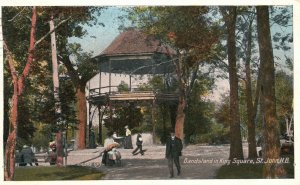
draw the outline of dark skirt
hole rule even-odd
[[[127,136],[126,135],[124,145],[124,149],[133,149],[132,141],[131,136],[131,135]]]

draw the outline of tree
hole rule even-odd
[[[211,142],[202,137],[204,135],[208,136],[212,128],[213,121],[212,117],[214,116],[214,104],[204,97],[212,90],[213,81],[207,73],[203,73],[200,69],[198,72],[199,74],[194,85],[193,91],[191,93],[188,99],[187,115],[186,120],[184,132],[185,136],[185,142],[188,143]]]
[[[248,148],[249,152],[248,154],[248,158],[256,158],[257,156],[256,146],[255,133],[255,123],[256,107],[254,107],[253,103],[252,92],[252,88],[251,81],[252,83],[251,76],[251,70],[250,66],[251,56],[252,34],[252,21],[250,21],[249,25],[248,36],[247,41],[248,39],[247,48],[247,52],[245,64],[246,76],[246,93],[247,113],[247,117],[248,137]],[[254,104],[257,105],[257,104],[258,103]]]
[[[253,57],[253,51],[255,51],[253,41],[254,43],[255,37],[253,31],[253,26],[255,23],[255,17],[256,15],[252,7],[241,7],[239,9],[240,13],[240,17],[238,23],[238,31],[242,36],[237,35],[237,40],[239,44],[238,51],[238,55],[244,60],[245,66],[243,72],[246,75],[240,75],[245,83],[244,87],[245,95],[246,107],[246,111],[247,119],[244,121],[247,122],[248,144],[248,158],[256,158],[257,156],[256,144],[255,133],[255,119],[257,111],[258,102],[259,96],[259,88],[256,89],[254,96],[252,90],[253,89],[252,82],[253,67],[255,63],[255,57]],[[240,37],[241,41],[238,38]],[[256,81],[259,82],[259,80]]]
[[[99,16],[103,7],[50,7],[45,9],[45,17],[51,17],[48,15],[53,15],[54,19],[58,20],[61,22],[67,22],[59,27],[56,32],[57,36],[57,47],[59,51],[58,55],[58,59],[64,64],[68,71],[68,74],[72,81],[75,88],[77,104],[77,117],[79,124],[78,129],[78,148],[83,150],[86,146],[86,136],[87,114],[87,110],[85,94],[85,88],[87,81],[91,79],[96,73],[96,67],[92,60],[92,53],[86,53],[81,50],[80,45],[75,43],[69,44],[68,38],[73,37],[81,37],[86,34],[85,30],[83,28],[83,24],[95,25],[97,22],[96,16]]]
[[[287,135],[288,139],[292,139],[293,135],[294,137],[293,130],[294,117],[293,108],[293,81],[292,76],[289,75],[283,71],[278,71],[275,76],[275,87],[276,105],[278,118],[281,128],[281,130],[280,128],[281,134]]]
[[[15,157],[16,135],[17,135],[18,109],[19,98],[22,94],[24,89],[24,81],[28,75],[33,61],[35,48],[35,34],[36,30],[37,12],[36,7],[33,7],[32,14],[31,23],[30,42],[28,51],[28,55],[26,64],[22,73],[23,74],[19,76],[15,68],[13,55],[10,51],[4,39],[4,48],[5,54],[7,58],[11,74],[13,80],[13,84],[14,88],[12,100],[13,101],[11,110],[10,121],[11,129],[7,140],[5,152],[6,165],[5,166],[5,180],[12,180],[14,176],[14,170],[15,162],[14,155]]]
[[[14,134],[18,131],[19,136],[25,138],[26,142],[33,142],[31,137],[33,128],[30,124],[32,124],[37,128],[39,124],[46,123],[50,123],[51,124],[54,119],[51,118],[51,106],[47,108],[46,114],[40,113],[44,110],[46,102],[48,103],[49,91],[48,85],[49,85],[52,79],[47,76],[49,73],[47,63],[49,51],[49,47],[47,38],[50,34],[47,28],[45,28],[42,15],[42,8],[38,8],[24,7],[3,7],[3,14],[4,16],[3,21],[5,26],[3,31],[4,43],[4,51],[8,65],[11,77],[5,76],[7,81],[12,81],[13,96],[11,100],[11,108],[6,109],[4,110],[10,113],[10,127],[4,122],[6,128],[10,128],[10,134],[5,145],[6,149],[6,161],[5,176],[5,180],[12,180],[14,172],[14,165],[13,154],[16,141]],[[11,89],[9,85],[9,89],[5,89],[5,93],[10,93]],[[15,129],[24,127],[23,123],[26,123],[26,129]],[[41,38],[35,42],[35,37]],[[29,139],[25,134],[31,134]],[[29,53],[26,52],[29,44]],[[27,101],[23,103],[20,105],[20,101]],[[18,111],[22,107],[22,112]],[[57,25],[60,25],[64,22],[61,22]],[[31,72],[31,76],[29,75],[29,71]],[[37,15],[40,18],[37,20]],[[28,39],[28,34],[31,37]],[[27,111],[28,114],[23,114]],[[13,166],[10,169],[9,165]],[[31,15],[33,17],[28,19]],[[37,50],[40,52],[33,52]],[[8,147],[9,149],[7,154]]]
[[[110,136],[115,132],[119,135],[125,135],[125,131],[124,127],[128,124],[129,128],[135,129],[136,127],[140,126],[141,123],[143,118],[143,114],[141,113],[141,109],[136,107],[134,104],[135,103],[128,103],[127,105],[125,104],[121,107],[116,107],[114,110],[114,114],[112,118],[112,120],[110,120],[109,115],[107,119],[104,119],[104,124],[105,126],[108,130],[108,135]]]
[[[240,125],[239,105],[238,94],[238,80],[237,76],[236,57],[236,38],[235,33],[236,29],[237,7],[221,7],[221,10],[225,23],[227,35],[228,58],[229,68],[229,72],[230,94],[230,154],[229,159],[237,158],[239,159],[243,159],[243,153],[241,136]]]
[[[86,53],[82,53],[78,52],[79,47],[78,49],[75,45],[75,48],[71,47],[69,48],[69,52],[75,54],[76,56],[76,61],[78,69],[75,69],[74,66],[71,61],[69,55],[64,55],[61,59],[64,64],[68,70],[68,73],[72,81],[73,85],[75,88],[77,104],[77,116],[79,123],[78,143],[78,148],[83,150],[86,146],[85,142],[86,138],[86,134],[87,114],[87,110],[85,92],[86,83],[96,74],[96,69],[95,64],[91,62],[91,55]]]
[[[176,114],[175,133],[177,137],[183,139],[184,135],[184,127],[185,115],[187,104],[187,99],[193,87],[199,67],[199,63],[208,60],[212,57],[212,51],[218,39],[216,36],[218,31],[216,27],[211,25],[211,19],[207,15],[209,11],[209,7],[136,7],[129,13],[129,17],[136,22],[136,26],[148,33],[154,35],[162,41],[162,43],[166,43],[177,49],[177,55],[171,56],[175,58],[173,60],[176,70],[176,76],[178,84],[179,100]]]
[[[117,86],[119,87],[117,87],[119,92],[129,92],[129,85],[123,81],[121,81],[121,83]]]
[[[260,88],[261,88],[261,100],[263,105],[262,110],[263,108],[263,156],[264,160],[277,159],[280,157],[279,127],[276,112],[275,85],[275,77],[274,58],[272,48],[270,28],[269,19],[269,8],[266,6],[256,6],[257,14],[257,26],[258,36],[259,50],[262,67],[261,75],[262,75],[261,81],[262,81]],[[266,178],[275,178],[282,177],[285,173],[284,167],[274,161],[269,163],[264,164],[263,171],[263,176]]]

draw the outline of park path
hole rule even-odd
[[[147,150],[144,156],[138,155],[133,156],[130,149],[117,149],[121,152],[122,158],[122,165],[119,167],[115,166],[111,167],[107,167],[101,164],[101,159],[98,155],[103,148],[101,147],[94,149],[78,150],[69,152],[67,165],[76,165],[89,166],[98,169],[106,174],[104,179],[119,180],[140,179],[138,180],[169,179],[169,175],[167,161],[165,158],[165,146],[146,146],[142,148]],[[182,174],[180,176],[176,176],[176,169],[174,165],[175,179],[214,179],[216,175],[217,170],[224,164],[222,160],[228,159],[229,153],[229,145],[208,146],[194,145],[189,145],[183,149],[183,156],[180,158],[182,170]],[[244,154],[247,152],[244,149]]]

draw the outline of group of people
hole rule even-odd
[[[131,136],[131,132],[128,127],[129,126],[125,126],[125,131],[126,135],[124,139],[124,137],[118,137],[116,132],[113,133],[112,138],[109,142],[104,145],[104,150],[100,152],[100,156],[102,156],[102,163],[105,165],[111,165],[120,162],[121,156],[120,152],[116,150],[117,146],[118,148],[122,142],[124,145],[124,149],[133,149]],[[137,143],[136,141],[137,146],[135,150],[131,153],[134,155],[136,155],[139,153],[141,153],[141,155],[144,155],[144,151],[142,149],[142,145],[143,141],[140,132],[137,136]],[[137,154],[136,152],[140,149],[140,150]]]
[[[174,169],[173,171],[174,162],[177,169],[177,175],[179,176],[181,173],[181,168],[179,160],[179,158],[182,154],[183,145],[181,139],[175,136],[175,134],[172,130],[166,142],[166,148],[165,157],[168,161],[168,166],[170,174],[170,178],[174,178]],[[126,131],[126,136],[125,138],[117,137],[116,133],[114,132],[113,136],[114,142],[106,147],[101,153],[102,155],[102,153],[106,154],[106,156],[103,156],[102,161],[103,163],[106,158],[107,158],[107,154],[109,152],[114,150],[115,148],[121,146],[115,141],[120,141],[120,139],[124,139],[124,149],[133,149],[131,136],[131,132],[128,127],[128,126],[125,127]],[[132,152],[133,156],[139,154],[144,155],[144,150],[142,149],[143,141],[142,135],[138,132],[136,142],[136,147]]]
[[[119,143],[123,143],[124,145],[124,149],[133,149],[132,140],[131,132],[128,126],[125,126],[125,138],[123,137],[118,137],[116,132],[113,133],[112,137],[114,141],[114,142]],[[139,153],[142,155],[144,155],[144,151],[142,148],[143,141],[142,136],[139,132],[137,135],[136,142],[136,147],[131,154],[136,155]],[[139,151],[139,152],[136,151],[140,150]]]

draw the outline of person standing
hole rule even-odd
[[[133,149],[131,136],[131,132],[128,127],[127,125],[125,126],[126,132],[125,142],[124,145],[124,149]]]
[[[139,150],[141,150],[138,152],[142,155],[144,155],[144,151],[142,149],[142,145],[143,141],[142,137],[140,133],[139,132],[137,136],[136,143],[137,147],[136,148],[132,153],[133,155],[137,155],[139,153],[135,153]]]
[[[181,168],[179,160],[179,156],[183,155],[182,154],[182,149],[183,147],[182,142],[180,138],[176,137],[174,132],[171,132],[171,137],[168,138],[166,144],[166,153],[165,155],[168,160],[168,166],[170,174],[170,178],[173,178],[174,176],[173,164],[174,162],[177,169],[177,175],[179,176],[181,173]]]

